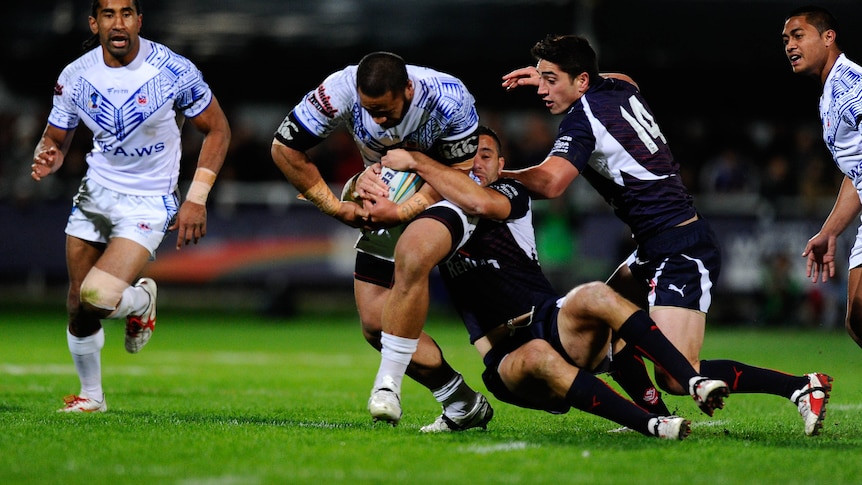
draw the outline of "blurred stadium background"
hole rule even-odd
[[[328,74],[375,50],[395,51],[414,64],[426,65],[460,76],[475,94],[483,121],[503,134],[509,166],[523,166],[540,161],[548,151],[558,120],[548,115],[531,91],[503,93],[499,78],[511,69],[532,63],[528,48],[547,33],[580,33],[590,38],[599,53],[601,69],[633,75],[652,106],[704,214],[711,219],[723,243],[725,263],[713,320],[751,325],[841,327],[846,278],[815,286],[805,279],[801,251],[831,207],[840,177],[820,139],[817,111],[818,84],[792,76],[779,39],[785,13],[802,3],[774,0],[549,0],[454,0],[182,1],[143,0],[144,36],[162,42],[196,62],[215,91],[232,123],[234,141],[211,200],[209,233],[200,245],[176,252],[169,238],[147,272],[176,291],[165,292],[159,303],[221,305],[281,313],[301,311],[320,305],[352,306],[352,245],[356,233],[300,202],[268,157],[272,132],[293,105]],[[31,154],[50,108],[52,87],[62,67],[80,53],[80,43],[88,36],[89,0],[6,2],[0,7],[0,214],[0,300],[62,302],[65,280],[63,229],[71,197],[83,172],[90,136],[82,126],[63,170],[41,185],[28,179]],[[561,199],[535,203],[542,262],[561,289],[588,279],[604,279],[630,248],[629,234],[582,180]],[[315,150],[315,157],[335,190],[361,167],[349,139],[339,133]],[[862,1],[834,0],[823,3],[843,22],[842,45],[850,57],[862,62],[862,35],[853,23],[862,17]],[[188,130],[184,166],[193,168],[200,139]],[[842,262],[850,238],[842,239]]]

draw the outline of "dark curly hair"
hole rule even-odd
[[[599,78],[599,71],[596,53],[591,46],[588,40],[582,37],[574,35],[561,35],[549,34],[542,40],[536,43],[531,49],[531,53],[536,60],[545,60],[557,65],[573,78],[584,72],[588,74],[591,81]]]

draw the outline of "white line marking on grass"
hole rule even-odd
[[[464,451],[479,454],[488,454],[497,452],[514,451],[525,450],[523,449],[537,447],[537,445],[531,444],[525,442],[517,441],[518,442],[502,443],[494,445],[474,446],[470,446],[463,448]]]
[[[13,375],[76,375],[74,364],[40,364],[28,365],[6,364],[0,363],[0,375],[4,374]],[[150,374],[154,371],[152,367],[136,366],[116,366],[112,367],[111,374],[138,376]],[[171,369],[169,373],[176,374],[180,372]],[[164,374],[169,372],[160,372]]]
[[[75,374],[75,369],[73,364],[49,364],[27,365],[21,365],[4,363],[0,365],[0,374],[17,375],[62,375]]]
[[[710,420],[712,421],[698,422],[692,422],[692,427],[711,427],[724,426],[730,422],[726,420]]]
[[[828,405],[827,410],[851,411],[855,411],[862,410],[862,403],[857,403],[855,404],[832,404]]]
[[[183,485],[254,485],[263,483],[260,477],[246,476],[229,476],[215,477],[204,477],[184,479],[177,482]]]
[[[297,423],[296,426],[298,427],[311,428],[334,429],[341,429],[353,427],[351,425],[340,423],[317,422],[315,423]]]

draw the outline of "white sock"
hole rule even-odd
[[[391,391],[400,394],[401,384],[407,368],[418,346],[419,339],[412,339],[396,336],[383,332],[381,336],[381,361],[374,385],[375,389],[383,387],[397,387]],[[391,377],[387,381],[385,385],[383,383],[385,377]]]
[[[105,341],[104,330],[100,328],[95,334],[80,338],[71,334],[67,327],[67,338],[68,346],[80,380],[81,386],[80,396],[103,401],[103,393],[101,376],[100,353]]]
[[[112,319],[124,318],[130,315],[142,315],[150,303],[149,294],[143,288],[139,287],[129,286],[123,292],[117,307],[107,318]]]
[[[450,417],[459,417],[465,415],[472,407],[473,401],[475,397],[475,392],[466,382],[460,373],[456,373],[454,377],[442,387],[433,391],[433,395],[442,405],[444,409],[444,414]]]

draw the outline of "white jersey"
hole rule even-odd
[[[180,114],[190,117],[197,116],[209,106],[212,100],[212,93],[196,66],[186,58],[173,52],[163,45],[140,38],[140,53],[128,66],[113,68],[105,65],[101,46],[91,50],[67,66],[58,78],[52,109],[47,122],[62,130],[73,130],[82,120],[93,133],[93,148],[87,156],[88,169],[87,176],[105,187],[125,194],[151,196],[169,195],[176,189],[179,176],[181,149],[180,135],[182,120]]]
[[[862,136],[859,123],[862,112],[862,67],[846,58],[845,54],[841,54],[832,68],[824,84],[824,89],[820,101],[820,116],[823,129],[823,138],[838,168],[852,180],[862,201]]]
[[[403,148],[419,151],[440,162],[449,165],[472,158],[478,148],[473,133],[478,126],[478,115],[473,97],[462,82],[453,76],[423,67],[407,65],[407,71],[414,88],[414,96],[403,120],[395,127],[383,130],[360,105],[356,76],[358,66],[353,65],[330,75],[315,89],[311,91],[299,102],[276,130],[275,136],[281,143],[303,151],[299,137],[324,139],[343,123],[351,133],[366,166],[379,162],[388,149]],[[394,247],[405,225],[373,231],[363,230],[355,246],[358,251],[391,261],[394,257]]]
[[[478,117],[473,96],[458,78],[431,69],[407,64],[408,75],[414,87],[414,96],[404,119],[396,126],[385,130],[375,123],[367,111],[361,108],[356,79],[357,66],[353,65],[330,75],[315,89],[309,92],[293,110],[293,114],[306,131],[319,138],[325,138],[343,122],[352,134],[366,166],[379,162],[386,150],[398,147],[424,152],[441,162],[449,164],[451,160],[463,160],[475,147],[461,147],[456,144],[447,148],[443,159],[427,152],[434,146],[449,141],[459,141],[474,131],[478,125]],[[291,135],[287,117],[276,133],[289,140]]]

